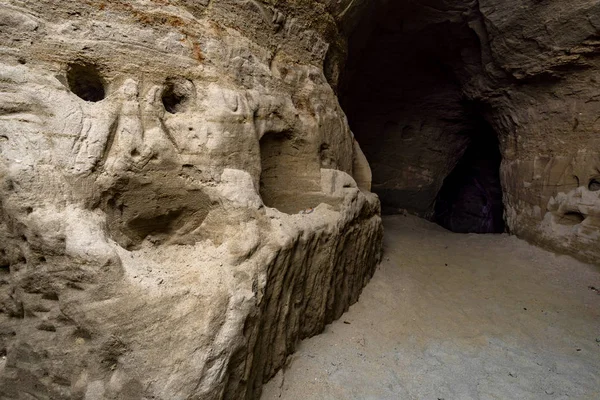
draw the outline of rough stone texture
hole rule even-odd
[[[374,186],[388,211],[403,208],[431,217],[439,190],[474,138],[490,126],[498,136],[502,160],[501,173],[507,229],[521,237],[593,262],[600,260],[600,167],[597,105],[599,100],[600,6],[597,1],[446,0],[291,0],[90,0],[75,2],[40,0],[0,0],[0,357],[0,398],[144,399],[234,399],[258,397],[262,383],[281,367],[299,339],[318,333],[354,301],[379,261],[382,230],[378,197],[370,193],[372,161]],[[335,93],[340,94],[358,140],[354,139]]]
[[[336,22],[349,27],[356,18],[347,2],[290,1],[286,2],[157,0],[60,2],[44,0],[0,1],[0,391],[1,399],[230,399],[257,398],[263,382],[275,374],[300,339],[320,332],[326,324],[339,317],[358,296],[379,262],[382,231],[378,198],[369,192],[370,171],[323,70],[334,86],[346,45]]]
[[[514,4],[506,4],[515,10],[508,19],[505,12],[497,13],[497,8],[485,0],[480,6],[490,33],[490,48],[498,64],[515,83],[505,89],[505,93],[490,103],[495,105],[493,122],[501,137],[504,158],[502,173],[505,190],[506,220],[512,232],[534,242],[570,253],[587,261],[598,263],[600,259],[600,193],[594,183],[600,176],[600,142],[598,118],[598,101],[600,56],[600,4],[595,1],[578,1],[568,4],[555,1],[534,8],[533,4],[518,7]],[[518,42],[513,39],[517,36],[521,38]]]
[[[600,161],[600,123],[598,118],[600,50],[600,3],[594,0],[561,1],[481,0],[446,1],[442,0],[396,1],[380,0],[372,3],[369,16],[362,21],[351,38],[347,72],[340,86],[342,101],[350,119],[350,124],[373,169],[373,190],[381,196],[383,211],[395,212],[402,208],[424,216],[432,216],[439,190],[473,138],[481,133],[477,118],[483,118],[497,134],[503,159],[501,169],[506,224],[509,231],[535,243],[597,263],[600,259]]]

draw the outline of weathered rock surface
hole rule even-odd
[[[382,232],[379,201],[370,189],[370,170],[325,75],[323,64],[332,78],[345,44],[336,22],[353,23],[345,2],[292,1],[270,4],[254,1],[92,1],[72,2],[0,0],[0,399],[237,399],[258,397],[263,382],[279,370],[299,339],[318,333],[355,301],[379,262]]]
[[[372,166],[374,191],[380,195],[384,211],[393,212],[403,208],[427,217],[432,216],[440,189],[472,140],[492,131],[499,141],[502,163],[500,168],[507,228],[512,233],[552,249],[568,253],[597,264],[600,259],[600,143],[598,111],[600,52],[600,3],[594,0],[560,1],[478,0],[445,1],[441,0],[397,1],[371,1],[369,16],[362,21],[351,38],[347,74],[342,80],[340,92],[354,132]]]
[[[598,107],[600,36],[600,6],[596,0],[558,1],[482,0],[478,1],[256,0],[89,0],[69,3],[44,0],[0,0],[0,357],[0,398],[144,399],[227,399],[256,398],[263,382],[277,372],[299,339],[318,333],[355,301],[379,261],[382,235],[379,200],[370,192],[372,162],[374,187],[388,212],[404,208],[425,216],[433,215],[439,191],[475,137],[497,137],[503,163],[500,167],[507,229],[523,238],[597,263],[600,258],[600,172]],[[353,137],[336,94],[340,95],[358,140]]]

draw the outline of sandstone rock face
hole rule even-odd
[[[394,212],[402,208],[433,219],[440,190],[470,144],[485,135],[494,136],[502,156],[500,171],[504,201],[504,217],[509,231],[538,244],[596,263],[600,261],[600,185],[600,144],[598,106],[600,54],[600,4],[595,0],[527,2],[514,0],[446,1],[441,0],[397,1],[379,0],[371,4],[367,17],[360,22],[351,37],[347,72],[340,86],[342,101],[354,132],[372,166],[374,191],[380,195],[384,211]]]
[[[590,262],[600,262],[600,193],[596,184],[600,177],[600,144],[597,95],[600,88],[598,72],[600,65],[600,3],[593,1],[579,1],[569,4],[553,1],[537,9],[532,5],[524,7],[514,7],[516,11],[500,25],[501,13],[497,14],[490,1],[482,2],[482,12],[486,17],[488,26],[498,26],[498,30],[490,28],[490,49],[500,67],[515,82],[505,89],[506,93],[490,103],[496,108],[494,122],[502,141],[504,160],[501,171],[505,188],[506,220],[513,232],[534,242],[567,252]],[[517,36],[522,39],[517,42],[513,39]]]
[[[600,146],[598,107],[600,36],[600,6],[596,0],[525,2],[514,0],[445,1],[279,0],[87,0],[73,3],[44,0],[0,0],[0,398],[143,399],[256,399],[263,382],[277,372],[299,339],[318,333],[357,299],[380,258],[382,232],[378,197],[370,193],[372,183],[388,212],[404,208],[435,219],[436,204],[449,176],[478,139],[497,147],[503,160],[496,168],[502,186],[505,223],[511,232],[545,246],[597,263],[600,258]],[[487,207],[486,196],[465,201],[464,206]],[[340,96],[356,136],[355,140],[335,94]],[[486,222],[482,208],[476,216]]]
[[[370,192],[370,168],[351,133],[334,91],[345,50],[344,37],[337,27],[356,24],[358,2],[281,1],[277,6],[255,1],[162,0],[57,2],[44,0],[0,0],[0,399],[230,399],[257,398],[262,384],[281,367],[299,339],[315,334],[349,307],[371,276],[380,257],[382,231],[378,198]]]

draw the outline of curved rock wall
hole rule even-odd
[[[514,2],[507,2],[501,11],[492,1],[480,1],[480,7],[488,32],[489,48],[499,69],[510,83],[495,92],[502,95],[488,101],[494,106],[493,120],[502,140],[503,158],[502,174],[505,189],[506,219],[511,231],[529,240],[562,252],[567,252],[589,262],[599,263],[600,258],[600,193],[594,183],[600,176],[600,142],[598,118],[597,93],[599,89],[598,72],[600,65],[600,4],[594,1],[579,1],[567,4],[556,1],[540,4],[518,5]]]
[[[380,195],[384,212],[395,212],[402,208],[427,217],[432,213],[440,188],[461,157],[469,142],[479,134],[472,115],[486,119],[498,136],[503,160],[501,170],[506,222],[509,231],[538,244],[596,263],[600,261],[600,193],[597,183],[600,179],[598,106],[600,38],[600,5],[595,0],[527,2],[512,0],[448,1],[434,0],[392,2],[381,0],[372,4],[370,13],[355,31],[357,36],[351,37],[347,73],[340,86],[340,92],[354,132],[372,166],[374,191]]]
[[[298,340],[317,333],[355,301],[379,261],[382,231],[378,198],[370,192],[372,174],[366,159],[373,161],[374,189],[383,195],[384,205],[430,215],[440,188],[478,128],[470,114],[478,113],[498,132],[503,160],[501,172],[508,229],[524,238],[596,263],[600,257],[600,171],[596,114],[600,13],[596,0],[530,2],[481,0],[477,2],[329,0],[259,1],[161,0],[56,2],[48,0],[3,0],[0,9],[0,398],[145,399],[222,399],[257,398],[262,383],[280,368]],[[353,137],[335,92],[341,95],[365,154]],[[347,36],[351,42],[347,66]]]
[[[4,399],[32,398],[91,399],[227,399],[257,398],[262,383],[279,369],[299,339],[316,334],[354,302],[380,259],[382,229],[378,198],[369,192],[370,171],[322,68],[327,65],[331,81],[345,43],[335,23],[346,19],[343,4],[297,1],[272,4],[255,1],[94,1],[73,2],[0,0],[0,357],[0,397]]]

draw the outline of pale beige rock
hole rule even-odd
[[[596,0],[534,2],[526,5],[516,0],[392,2],[388,0],[294,0],[290,1],[226,0],[89,0],[69,3],[46,0],[0,0],[0,357],[0,398],[144,399],[256,399],[264,381],[275,375],[300,339],[316,334],[353,304],[379,262],[382,232],[379,201],[370,188],[407,201],[401,206],[429,216],[439,189],[467,144],[464,100],[484,106],[479,111],[499,136],[503,160],[501,171],[508,230],[528,240],[596,262],[600,259],[598,125],[597,117],[599,9]],[[356,64],[346,65],[348,37],[355,52],[382,77],[400,76],[407,85],[384,85],[392,96],[379,96],[385,107],[363,95],[375,88],[356,76]],[[445,68],[415,80],[423,65],[411,63],[421,51],[432,55],[441,47]],[[359,104],[347,103],[349,116],[365,116],[352,134],[336,95],[348,96],[348,82],[356,82]],[[372,28],[405,33],[404,48],[384,41],[366,49]],[[384,68],[370,57],[379,51],[391,62]],[[451,27],[430,36],[421,33],[430,28]],[[426,35],[426,46],[414,46]],[[438,79],[452,75],[451,83]]]
[[[366,190],[361,192],[352,176],[358,149],[334,92],[324,76],[323,65],[330,43],[342,39],[325,5],[300,0],[277,8],[255,1],[101,1],[69,2],[0,0],[0,356],[0,397],[8,400],[26,397],[77,399],[237,399],[258,397],[262,384],[279,370],[299,339],[316,334],[353,304],[379,262],[382,232],[378,198]],[[365,182],[364,161],[357,173],[361,182]]]

